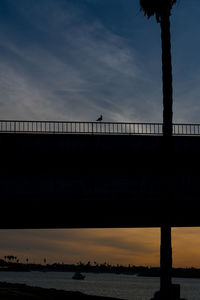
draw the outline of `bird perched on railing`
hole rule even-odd
[[[101,114],[100,117],[95,121],[99,122],[103,120],[103,116]]]

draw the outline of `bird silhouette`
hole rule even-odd
[[[101,114],[100,117],[95,121],[99,122],[103,120],[103,116]]]

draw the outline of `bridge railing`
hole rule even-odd
[[[30,121],[8,120],[0,120],[0,132],[9,133],[42,133],[73,134],[129,134],[152,135],[162,135],[162,123],[134,123],[112,122],[96,122],[62,121]],[[200,124],[173,124],[173,135],[200,135]]]

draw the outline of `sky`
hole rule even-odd
[[[101,113],[105,121],[140,122],[162,122],[161,48],[160,29],[154,18],[148,20],[140,10],[139,0],[0,0],[0,119],[33,120],[94,121]],[[15,254],[22,260],[28,257],[33,261],[42,261],[45,256],[49,262],[58,261],[62,262],[92,261],[129,264],[159,265],[160,229],[85,229],[73,230],[14,230],[0,231],[1,248],[0,256]],[[199,0],[178,0],[172,11],[171,26],[174,104],[173,109],[173,121],[183,123],[200,123],[200,107],[199,103],[200,85],[200,46],[199,21],[200,9]],[[200,267],[200,230],[196,228],[174,228],[172,233],[173,241],[173,258],[174,266],[193,266]]]

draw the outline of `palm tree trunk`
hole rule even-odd
[[[160,269],[161,267],[160,283],[161,299],[171,299],[172,282],[171,281],[172,257],[171,234],[171,228],[169,224],[170,205],[171,195],[171,158],[172,118],[173,114],[172,109],[173,100],[172,77],[171,49],[170,26],[170,11],[162,15],[160,23],[161,27],[162,53],[162,71],[163,93],[163,160],[163,172],[164,176],[163,193],[163,200],[164,204],[163,211],[163,224],[161,228],[161,237],[160,260]]]
[[[166,136],[172,136],[172,120],[173,114],[172,110],[173,100],[172,77],[172,71],[171,52],[171,48],[170,27],[170,13],[171,12],[167,13],[161,17],[161,29],[162,51],[162,67],[163,89],[163,135]]]
[[[164,224],[161,228],[161,238],[160,257],[160,265],[161,269],[160,280],[160,289],[162,297],[161,300],[165,299],[169,300],[171,299],[172,285],[171,277],[172,259],[171,237],[171,230],[170,226]]]

